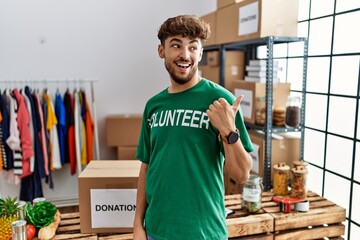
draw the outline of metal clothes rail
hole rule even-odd
[[[16,86],[16,84],[27,84],[31,86],[42,84],[46,87],[48,83],[49,84],[62,84],[66,83],[68,87],[70,83],[71,84],[80,84],[81,87],[84,84],[90,84],[91,94],[92,115],[94,124],[95,146],[95,160],[99,160],[100,158],[99,142],[98,135],[97,121],[96,112],[96,105],[94,91],[94,83],[98,81],[96,80],[84,79],[44,79],[42,80],[0,80],[0,83],[4,84],[4,83],[8,86],[6,87]]]

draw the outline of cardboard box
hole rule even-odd
[[[292,168],[294,161],[300,160],[300,138],[299,133],[293,134],[284,133],[273,135],[283,139],[272,138],[271,157],[271,179],[273,179],[273,165],[284,162]],[[254,130],[249,130],[248,132],[254,147],[254,151],[250,153],[253,159],[253,166],[251,172],[258,175],[262,177],[264,176],[264,168],[265,146],[265,134],[262,134]]]
[[[256,100],[258,97],[262,97],[266,96],[266,83],[262,83],[250,82],[242,80],[234,80],[232,83],[232,91],[236,97],[241,95],[245,95],[241,103],[241,107],[245,121],[251,123],[255,123],[256,104]],[[286,104],[287,98],[290,94],[290,83],[278,83],[273,85],[273,107],[280,107],[285,108]]]
[[[220,55],[219,51],[207,51],[206,54],[206,64],[211,67],[216,67],[220,65]],[[225,60],[226,62],[226,57]]]
[[[220,78],[219,67],[213,67],[206,65],[199,65],[199,74],[203,77],[204,77],[209,80],[215,83],[220,84]]]
[[[232,51],[228,50],[229,51],[225,51],[225,61],[224,65],[227,66],[235,65],[240,66],[244,66],[244,70],[245,68],[245,52],[237,50]],[[219,66],[220,66],[220,52],[218,51],[207,51],[205,52],[206,58],[206,65],[214,67]]]
[[[234,80],[243,79],[245,72],[245,52],[239,51],[225,51],[225,60],[224,67],[225,65],[224,72],[225,70],[224,87],[231,91],[232,87],[232,83]],[[206,61],[203,62],[204,65],[199,65],[200,75],[216,83],[220,84],[220,56],[219,51],[207,51],[205,53]]]
[[[233,4],[236,3],[243,1],[244,0],[217,0],[217,9],[221,9],[222,8]]]
[[[216,20],[216,44],[222,44],[270,36],[282,36],[295,37],[297,36],[298,16],[298,10],[299,0],[245,0],[238,3],[227,6],[218,10]]]
[[[137,184],[141,163],[140,161],[92,160],[78,177],[79,201],[80,225],[81,233],[93,233],[116,232],[122,233],[127,232],[133,232],[132,226],[135,214],[136,202]]]
[[[138,114],[128,114],[130,115],[122,114],[116,115],[110,115],[106,117],[106,128],[107,146],[132,146],[137,145],[140,133],[142,120],[142,115]]]
[[[209,23],[211,32],[210,36],[205,43],[205,46],[209,46],[217,44],[216,43],[216,20],[217,12],[215,11],[216,12],[212,12],[201,17],[202,19],[208,23]]]
[[[120,160],[136,160],[135,154],[136,155],[137,146],[118,146],[117,149],[117,159]]]
[[[244,67],[235,65],[231,65],[229,66],[225,66],[225,78],[224,87],[230,91],[232,91],[231,90],[233,86],[233,81],[237,80],[244,77]],[[209,65],[205,65],[203,66],[199,66],[200,74],[202,76],[218,84],[220,84],[220,68],[219,66],[215,67],[207,66]]]

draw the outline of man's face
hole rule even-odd
[[[197,72],[198,68],[198,63],[201,59],[202,55],[202,46],[200,38],[192,39],[186,37],[178,36],[174,36],[166,39],[164,45],[159,45],[158,51],[160,57],[165,59],[165,66],[171,77],[174,82],[181,85],[185,84],[191,80]]]

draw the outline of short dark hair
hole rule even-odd
[[[203,44],[209,37],[211,33],[209,24],[202,19],[194,15],[180,15],[175,17],[169,18],[161,25],[158,31],[158,38],[163,46],[165,41],[169,37],[178,35],[182,35],[183,37],[196,38],[200,38]]]

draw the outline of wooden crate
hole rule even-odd
[[[279,204],[272,201],[273,193],[265,191],[262,195],[262,209],[255,213],[249,213],[241,208],[241,195],[239,194],[225,196],[225,207],[229,209],[234,210],[234,214],[229,215],[226,220],[229,234],[229,239],[233,240],[240,239],[251,240],[249,239],[264,240],[280,240],[284,239],[288,240],[293,239],[299,240],[304,239],[322,239],[324,238],[338,240],[343,240],[342,236],[345,232],[345,227],[342,223],[346,218],[346,210],[332,202],[312,192],[308,192],[308,199],[310,202],[310,210],[304,213],[296,212],[286,213],[280,212]],[[61,214],[61,221],[56,233],[56,236],[52,239],[79,239],[102,240],[133,240],[133,233],[121,234],[117,233],[111,234],[107,233],[97,234],[82,234],[80,231],[80,217],[77,211],[72,213],[65,213]]]
[[[298,212],[284,213],[279,211],[279,204],[272,202],[263,206],[263,210],[272,215],[274,219],[274,240],[289,240],[294,239],[298,240],[305,239],[320,239],[324,238],[335,239],[344,239],[341,237],[345,232],[345,226],[341,223],[346,220],[346,210],[332,202],[320,196],[313,192],[309,192],[308,197],[310,208],[308,212]]]
[[[133,239],[133,235],[132,233],[122,234],[82,234],[80,231],[80,216],[78,212],[74,212],[76,213],[67,213],[61,214],[61,221],[57,230],[56,233],[55,237],[53,239],[73,239],[82,240],[80,239],[86,240],[84,239],[93,240],[131,240]]]
[[[229,209],[234,210],[235,213],[227,217],[227,223],[229,238],[234,239],[237,237],[241,237],[241,239],[246,239],[245,236],[251,236],[251,239],[273,239],[272,233],[274,229],[274,224],[273,217],[268,213],[261,209],[256,213],[248,213],[247,211],[243,211],[241,205],[241,194],[236,194],[234,195],[229,195],[225,196],[225,207]],[[264,193],[263,199],[267,200],[272,198],[266,198],[266,193]]]

